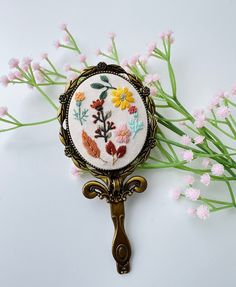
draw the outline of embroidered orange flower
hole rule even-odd
[[[130,103],[133,103],[134,101],[133,95],[131,91],[126,87],[123,88],[119,87],[118,88],[112,91],[112,101],[115,107],[120,107],[121,111],[122,110],[126,109],[130,107]]]
[[[84,92],[76,92],[75,95],[75,99],[76,101],[80,101],[80,102],[84,100],[85,98]]]

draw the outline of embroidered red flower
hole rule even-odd
[[[137,107],[133,105],[134,106],[130,106],[128,110],[129,114],[133,114],[137,112]]]
[[[90,106],[95,109],[97,110],[101,110],[104,103],[104,100],[96,99],[98,100],[94,101],[93,102]]]

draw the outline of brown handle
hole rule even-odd
[[[130,270],[130,266],[129,262],[131,255],[131,247],[127,236],[124,229],[124,220],[125,216],[124,205],[124,201],[116,203],[112,203],[110,204],[111,210],[111,215],[114,225],[114,236],[112,246],[112,252],[113,256],[117,263],[117,271],[121,274],[128,273]]]

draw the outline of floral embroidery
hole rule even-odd
[[[135,114],[133,113],[137,112],[137,107],[133,105],[134,106],[130,106],[128,110],[129,114]]]
[[[106,162],[100,156],[101,153],[99,147],[98,147],[96,142],[83,130],[82,133],[82,142],[89,155],[95,158],[99,158],[100,159],[104,162]]]
[[[133,119],[130,119],[128,123],[129,126],[131,130],[133,135],[132,138],[134,138],[139,131],[143,129],[143,122],[141,121],[139,121],[138,117],[138,113],[137,111],[131,114],[133,114]]]
[[[112,133],[110,131],[116,128],[114,124],[114,122],[107,120],[111,117],[112,113],[111,111],[104,113],[103,104],[104,104],[104,100],[97,99],[97,100],[92,102],[91,107],[94,108],[96,111],[97,109],[97,114],[92,116],[94,119],[93,123],[101,122],[102,124],[103,125],[99,125],[97,129],[95,131],[95,138],[100,138],[98,137],[104,138],[104,141],[107,142],[107,141],[112,135]]]
[[[131,134],[131,131],[128,129],[126,124],[121,125],[119,128],[116,129],[115,133],[116,141],[119,143],[125,143],[127,144],[129,142]]]
[[[133,103],[134,101],[133,95],[131,91],[126,87],[123,88],[119,87],[118,88],[112,91],[112,101],[115,107],[120,107],[122,111],[123,110],[126,109],[130,107],[130,103]]]
[[[104,90],[100,93],[99,98],[101,99],[105,99],[107,97],[107,93],[109,89],[115,89],[110,83],[108,77],[105,75],[101,75],[100,78],[102,82],[104,82],[104,84],[102,83],[92,83],[90,86],[94,89],[98,89],[98,90],[102,89]]]
[[[88,116],[87,113],[88,113],[88,109],[85,109],[81,110],[82,102],[83,100],[84,102],[85,96],[83,92],[76,92],[75,97],[77,109],[78,110],[74,109],[74,115],[75,119],[76,119],[80,122],[81,126],[82,126]]]
[[[123,157],[126,153],[126,147],[125,145],[121,146],[117,149],[116,148],[113,142],[110,140],[106,145],[106,152],[111,155],[112,155],[113,160],[112,163],[114,165],[118,159]]]

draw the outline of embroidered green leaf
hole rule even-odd
[[[105,116],[105,120],[106,120],[111,117],[112,114],[111,110],[107,112],[106,112]]]
[[[100,83],[92,83],[90,86],[95,89],[100,89],[104,88],[104,85]]]
[[[111,139],[112,134],[110,131],[107,135],[108,140],[110,137]]]
[[[99,97],[101,100],[106,98],[107,96],[107,90],[106,90],[102,92]]]
[[[103,82],[109,83],[109,80],[107,76],[103,75],[101,75],[100,78]]]
[[[139,131],[143,129],[143,122],[138,120],[138,113],[135,113],[134,116],[134,118],[130,120],[129,120],[128,124],[132,132],[133,136],[133,138],[135,137],[138,132]]]

